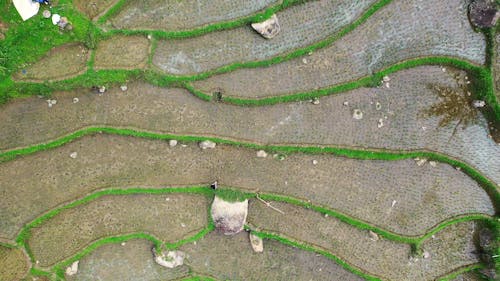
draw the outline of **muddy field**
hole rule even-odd
[[[27,273],[29,269],[28,261],[26,256],[20,249],[10,248],[0,246],[0,280],[19,280],[24,277]]]
[[[208,222],[208,202],[206,197],[199,195],[168,194],[164,195],[128,195],[106,196],[86,204],[62,212],[49,220],[39,227],[33,228],[29,243],[30,247],[39,266],[46,267],[70,257],[89,244],[102,238],[119,235],[143,232],[150,234],[164,242],[172,243],[195,234],[207,226]]]
[[[95,53],[95,61],[94,65],[96,69],[131,69],[142,68],[146,66],[147,61],[150,49],[150,42],[146,37],[136,36],[114,36],[107,40],[100,42]]]
[[[277,13],[277,16],[282,27],[279,35],[271,40],[264,39],[248,25],[240,28],[210,33],[203,36],[184,39],[160,41],[153,57],[153,64],[167,73],[182,75],[204,72],[221,66],[237,62],[239,63],[266,59],[318,42],[335,33],[359,17],[375,0],[352,1],[340,0],[322,0],[320,1],[309,1]]]
[[[119,1],[117,0],[95,0],[91,1],[79,0],[74,0],[73,2],[76,8],[89,18],[94,20],[104,13],[111,7]]]
[[[199,1],[190,0],[186,1],[168,0],[157,1],[151,0],[144,0],[142,1],[128,1],[119,12],[118,14],[111,18],[108,24],[114,28],[125,29],[157,29],[169,31],[176,31],[197,28],[212,23],[232,20],[249,15],[253,14],[270,6],[278,4],[282,1],[270,0],[242,1],[228,0],[205,0]]]
[[[394,1],[378,11],[357,29],[325,48],[306,56],[264,68],[241,69],[194,83],[198,89],[209,92],[214,88],[220,88],[226,95],[247,98],[274,96],[313,90],[347,82],[373,73],[400,61],[426,56],[444,56],[460,58],[479,64],[484,63],[485,45],[482,34],[474,32],[469,24],[463,0],[448,0],[436,2],[413,0],[409,1]],[[433,20],[439,19],[439,25]]]
[[[141,83],[130,85],[125,93],[116,87],[101,96],[86,90],[55,94],[53,98],[59,102],[50,109],[45,100],[34,98],[25,99],[3,106],[0,112],[0,130],[5,133],[0,135],[0,149],[8,149],[52,140],[84,127],[101,125],[138,128],[142,130],[191,135],[211,135],[253,142],[343,146],[348,147],[401,150],[424,149],[443,153],[466,162],[482,172],[496,183],[500,182],[500,150],[500,146],[490,138],[485,120],[479,114],[475,121],[465,127],[458,125],[458,119],[443,127],[439,125],[442,116],[426,116],[425,111],[441,101],[437,94],[429,85],[439,85],[457,88],[457,83],[451,71],[444,72],[438,67],[420,67],[391,74],[391,88],[363,88],[336,95],[321,98],[318,106],[308,102],[285,103],[271,106],[251,107],[234,106],[221,103],[208,103],[193,96],[184,90],[160,88]],[[364,116],[360,121],[352,117],[355,109],[360,109]],[[80,98],[78,103],[72,102],[75,97]]]
[[[315,203],[404,235],[415,236],[424,234],[427,230],[445,220],[456,216],[474,213],[494,215],[492,203],[482,188],[464,174],[445,164],[418,166],[414,159],[399,161],[373,161],[355,160],[325,155],[292,154],[282,161],[275,159],[270,155],[264,159],[257,157],[255,150],[223,146],[207,151],[201,150],[196,143],[190,143],[185,147],[178,145],[172,148],[167,142],[108,135],[97,135],[82,138],[55,150],[42,152],[16,160],[0,164],[0,178],[6,179],[2,184],[5,195],[0,198],[1,205],[8,207],[0,213],[4,219],[1,223],[1,237],[12,239],[22,226],[44,212],[66,202],[80,198],[93,191],[108,188],[188,186],[193,185],[207,185],[217,179],[222,185],[255,192],[264,192],[290,196]]]

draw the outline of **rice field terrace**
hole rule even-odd
[[[430,280],[463,281],[500,280],[500,0],[256,0],[252,1],[204,0],[127,1],[123,0],[54,0],[47,4],[26,0],[0,1],[0,281],[125,280],[381,280],[399,281]],[[26,18],[27,9],[36,9],[32,16]]]

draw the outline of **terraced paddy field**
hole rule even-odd
[[[499,31],[500,3],[484,0],[405,1],[395,0],[170,1],[97,1],[61,0],[40,7],[40,14],[23,22],[11,2],[0,3],[0,280],[404,280],[498,280],[500,275],[500,178]],[[55,25],[41,14],[46,10],[67,18],[70,25]]]

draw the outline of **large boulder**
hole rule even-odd
[[[248,201],[247,199],[241,202],[229,202],[224,200],[217,196],[215,196],[211,209],[211,215],[216,227],[216,229],[226,235],[233,235],[238,233],[242,231],[245,223],[248,212]]]
[[[476,27],[480,28],[484,28],[495,27],[496,23],[500,17],[499,5],[497,4],[495,0],[473,0],[469,6],[469,18],[472,24]]]
[[[267,39],[270,39],[276,36],[280,31],[280,25],[277,17],[274,13],[268,20],[258,23],[252,23],[251,25],[253,29],[257,31],[260,35]]]

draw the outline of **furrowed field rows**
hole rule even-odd
[[[500,148],[489,136],[486,122],[477,109],[470,109],[479,115],[465,129],[457,118],[445,126],[439,126],[440,120],[445,116],[427,116],[427,112],[434,106],[439,106],[442,101],[433,86],[447,87],[461,93],[462,89],[455,77],[459,73],[450,69],[444,72],[437,66],[423,66],[391,74],[390,88],[361,88],[338,95],[321,98],[320,104],[316,105],[306,102],[297,102],[258,107],[241,107],[218,103],[208,103],[188,94],[185,90],[160,88],[145,84],[131,84],[126,92],[114,88],[100,96],[84,90],[55,94],[52,98],[58,100],[58,104],[49,109],[45,100],[34,98],[15,101],[1,107],[0,119],[5,121],[0,124],[0,149],[5,150],[49,141],[85,127],[103,125],[140,128],[145,130],[177,134],[217,136],[263,143],[307,144],[400,150],[422,149],[439,152],[463,160],[477,169],[496,183],[500,183]],[[352,117],[356,110],[363,112],[361,121]],[[78,98],[79,102],[74,104],[74,98]]]
[[[252,200],[249,208],[248,223],[261,231],[277,233],[293,240],[305,242],[325,249],[346,262],[352,266],[359,268],[371,275],[378,276],[385,280],[432,280],[437,277],[462,266],[478,262],[477,257],[472,253],[475,249],[473,237],[476,222],[468,222],[456,224],[437,233],[432,239],[426,240],[422,246],[427,259],[419,256],[412,257],[411,250],[409,245],[381,239],[376,236],[370,235],[368,231],[360,230],[330,217],[326,217],[316,212],[284,203],[271,202],[272,206],[282,211],[284,214],[275,211],[258,201]]]
[[[418,166],[414,160],[389,161],[348,159],[331,155],[311,155],[296,153],[290,155],[281,161],[270,155],[265,158],[258,158],[255,150],[219,144],[214,150],[202,150],[194,143],[171,147],[166,141],[100,134],[93,136],[87,136],[55,149],[42,152],[0,164],[0,178],[4,179],[2,183],[1,209],[0,214],[3,219],[0,223],[1,237],[13,239],[22,226],[41,214],[63,203],[80,198],[93,191],[113,187],[146,187],[185,186],[210,183],[217,179],[221,185],[233,187],[248,191],[270,193],[290,196],[321,205],[402,235],[413,236],[423,235],[431,228],[443,221],[464,214],[480,214],[493,215],[495,211],[487,193],[475,182],[461,172],[445,164]]]
[[[193,235],[207,226],[209,200],[205,196],[180,194],[156,195],[138,194],[136,195],[110,196],[100,197],[94,201],[63,211],[39,226],[32,229],[28,243],[38,266],[45,267],[53,265],[58,262],[70,257],[91,243],[102,238],[130,233],[144,232],[154,236],[162,241],[171,243]]]
[[[277,13],[281,28],[280,34],[271,40],[265,39],[257,33],[248,25],[239,28],[209,33],[203,36],[184,39],[159,41],[153,60],[153,64],[168,74],[185,75],[204,72],[233,63],[242,63],[251,61],[268,59],[280,54],[285,53],[297,48],[308,46],[334,34],[361,15],[375,0],[350,1],[346,0],[322,0],[320,1],[308,1],[303,4],[294,6]]]
[[[217,90],[228,96],[248,98],[257,98],[309,91],[343,83],[367,76],[398,62],[418,57],[435,56],[454,57],[480,64],[484,63],[486,45],[483,35],[472,30],[467,17],[467,10],[463,0],[444,0],[437,3],[430,1],[408,0],[410,1],[394,1],[383,7],[357,28],[328,47],[316,51],[309,56],[295,59],[268,67],[241,69],[228,73],[214,76],[205,80],[194,82],[194,87],[204,92],[210,93]]]
[[[151,29],[171,31],[187,30],[210,24],[233,20],[253,14],[273,5],[279,4],[284,1],[270,0],[240,1],[230,0],[208,0],[196,1],[192,0],[184,1],[170,0],[164,1],[144,0],[142,1],[125,1],[120,11],[115,15],[111,17],[107,23],[111,28],[127,29],[151,30]]]

